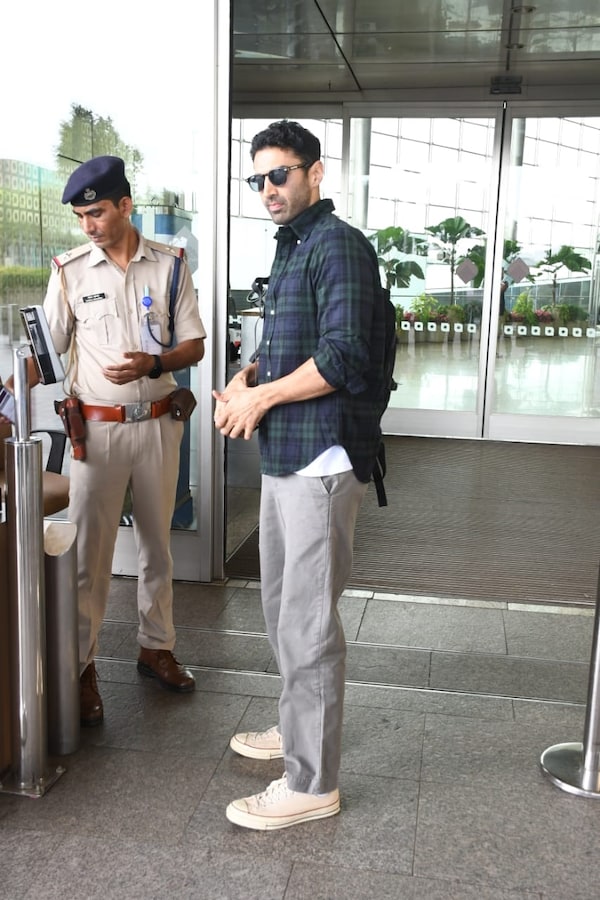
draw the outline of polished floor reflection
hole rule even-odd
[[[136,673],[135,579],[113,578],[108,615],[102,631],[98,668],[106,715],[104,726],[83,732],[80,751],[62,760],[67,771],[40,801],[0,794],[0,837],[3,891],[13,900],[172,898],[176,900],[380,900],[403,897],[418,900],[593,900],[600,872],[597,844],[600,804],[561,792],[541,772],[538,759],[550,745],[582,739],[593,615],[590,610],[453,603],[443,598],[348,592],[340,605],[349,644],[344,742],[341,774],[342,814],[331,819],[273,833],[250,832],[228,823],[223,810],[232,798],[256,791],[281,774],[281,761],[264,762],[239,758],[227,746],[234,730],[268,727],[276,718],[279,678],[265,635],[258,582],[232,581],[223,585],[174,584],[178,658],[193,667],[198,687],[192,695],[172,695]]]
[[[498,413],[555,416],[600,416],[600,368],[598,364],[598,344],[595,328],[588,335],[584,328],[580,336],[521,335],[516,332],[501,335],[494,363],[494,389],[493,410]],[[395,376],[399,386],[389,399],[392,408],[474,411],[476,406],[480,346],[479,331],[470,335],[407,332],[403,334],[398,348]]]

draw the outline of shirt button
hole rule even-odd
[[[267,371],[267,377],[271,377],[271,371]]]
[[[301,244],[301,240],[299,238],[296,242],[297,245],[300,245]]]
[[[274,310],[271,310],[270,312],[270,316],[271,314],[273,317],[274,313]]]

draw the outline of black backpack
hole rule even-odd
[[[392,391],[397,389],[398,385],[393,376],[395,364],[397,343],[396,328],[396,311],[390,297],[390,290],[381,288],[384,296],[384,390],[382,396],[382,403],[381,416],[385,412]],[[386,473],[385,445],[382,437],[377,453],[372,476],[375,485],[379,507],[387,506],[387,498],[383,479]]]

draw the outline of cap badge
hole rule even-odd
[[[96,192],[94,189],[90,188],[86,188],[83,194],[84,199],[87,201],[93,201],[96,197]]]

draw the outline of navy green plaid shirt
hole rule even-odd
[[[369,482],[381,436],[379,421],[382,413],[384,332],[383,297],[376,254],[372,245],[362,233],[333,214],[334,204],[329,200],[319,200],[276,233],[277,250],[269,278],[262,338],[258,354],[260,383],[268,382],[289,374],[312,357],[320,374],[336,391],[322,397],[275,406],[269,410],[259,425],[261,469],[264,474],[280,476],[292,473],[304,467],[330,446],[341,445],[346,449],[356,476],[362,482]]]

